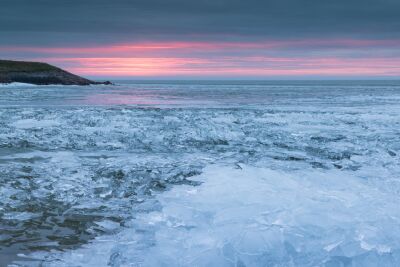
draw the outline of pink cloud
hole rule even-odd
[[[134,77],[149,76],[174,76],[178,75],[187,76],[220,76],[218,75],[229,76],[239,75],[246,76],[279,76],[326,75],[339,76],[376,75],[393,76],[400,75],[400,58],[349,59],[337,58],[276,58],[254,57],[242,57],[238,58],[221,58],[213,59],[185,58],[61,58],[53,59],[55,63],[67,65],[72,65],[69,70],[83,75],[96,76],[130,76]]]
[[[368,47],[396,47],[400,46],[400,40],[368,40],[346,39],[310,39],[298,40],[261,40],[257,42],[193,42],[189,41],[183,42],[174,42],[170,41],[160,42],[148,42],[126,43],[117,44],[105,46],[77,47],[29,47],[25,46],[11,47],[4,46],[0,47],[0,51],[7,52],[32,52],[48,54],[85,54],[89,55],[103,53],[109,53],[113,54],[121,53],[155,51],[188,50],[199,50],[208,51],[230,49],[236,50],[239,49],[258,49],[281,48],[286,48],[313,47],[317,46],[324,47],[351,47],[355,48]]]
[[[309,40],[242,42],[146,42],[94,47],[0,47],[0,54],[10,53],[35,55],[30,59],[48,62],[82,75],[119,77],[126,76],[138,77],[149,76],[247,76],[251,77],[319,75],[328,76],[358,76],[362,75],[375,76],[400,76],[400,40],[359,40],[347,39],[325,40]],[[356,56],[361,52],[365,51],[366,56]],[[382,53],[387,51],[391,52],[381,56],[378,52]],[[369,49],[374,49],[375,53],[369,53]],[[342,54],[337,53],[337,49],[341,49]]]

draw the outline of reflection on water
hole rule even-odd
[[[149,94],[126,93],[120,90],[119,91],[112,91],[101,93],[89,94],[83,99],[76,101],[76,103],[86,104],[91,105],[150,105],[171,104],[176,104],[179,102],[172,99],[164,100],[157,100],[158,96],[157,95]]]
[[[110,105],[169,106],[221,106],[267,104],[290,104],[300,101],[304,103],[321,104],[331,104],[331,100],[345,102],[352,98],[356,101],[360,95],[376,99],[376,92],[381,92],[380,100],[393,103],[399,100],[396,96],[400,86],[400,82],[392,81],[371,82],[367,81],[359,82],[323,82],[314,82],[239,82],[235,83],[209,82],[186,82],[142,83],[126,82],[112,86],[99,85],[93,86],[30,86],[0,85],[0,106],[43,106]]]

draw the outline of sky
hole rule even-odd
[[[44,61],[87,77],[121,79],[266,79],[400,79],[400,0],[177,0],[0,0],[0,59]]]

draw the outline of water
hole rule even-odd
[[[2,265],[33,266],[400,266],[400,141],[400,83],[395,81],[311,82],[121,82],[116,86],[52,86],[0,85],[0,260]]]

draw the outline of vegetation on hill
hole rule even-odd
[[[59,68],[46,63],[36,62],[13,61],[9,60],[0,60],[0,83],[10,83],[14,82],[27,83],[42,85],[56,84],[69,85],[79,85],[102,84],[112,84],[109,82],[101,83],[89,80],[73,74],[63,70]]]

